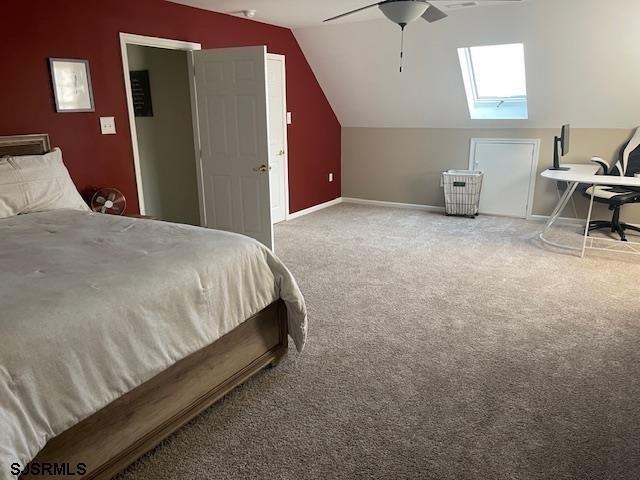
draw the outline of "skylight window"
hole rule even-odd
[[[458,51],[471,119],[528,119],[524,49],[523,43],[513,44],[459,48]]]

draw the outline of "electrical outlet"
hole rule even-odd
[[[333,182],[333,173],[329,173],[329,174],[328,178],[329,182]]]
[[[100,121],[101,131],[102,134],[116,134],[116,130],[114,117],[100,117]]]
[[[286,115],[286,123],[288,124],[292,124],[292,114],[291,112],[287,112]]]

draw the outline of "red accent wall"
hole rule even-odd
[[[123,191],[129,201],[128,211],[137,211],[138,207],[120,50],[119,31],[202,43],[203,48],[238,46],[267,45],[269,52],[286,55],[288,109],[294,116],[288,131],[289,157],[290,211],[294,212],[340,196],[340,145],[341,127],[291,31],[287,29],[171,3],[164,0],[46,0],[26,1],[10,0],[1,7],[3,31],[0,53],[2,69],[0,84],[0,135],[35,133],[49,133],[53,144],[62,148],[65,161],[80,192],[91,186],[113,186]],[[56,113],[48,68],[48,57],[79,58],[88,59],[90,63],[96,111],[91,113]],[[100,135],[99,116],[114,116],[118,134]],[[334,182],[328,183],[328,172],[334,172]]]

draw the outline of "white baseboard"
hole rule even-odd
[[[292,213],[288,214],[286,221],[292,220],[311,213],[342,203],[343,200],[341,196],[337,198],[317,205]]]
[[[349,197],[338,197],[336,199],[301,210],[288,215],[287,220],[292,220],[311,213],[342,203],[347,203],[365,205],[411,209],[438,212],[444,212],[444,207],[417,204],[413,204],[394,202],[373,200]]]
[[[427,211],[440,212],[444,212],[444,207],[427,205],[403,203],[356,198],[350,197],[342,197],[342,202],[356,204],[398,208],[422,210]]]
[[[407,209],[411,209],[436,212],[444,212],[444,207],[438,206],[405,203],[375,200],[350,197],[338,197],[338,198],[289,214],[286,220],[292,220],[317,211],[342,203],[346,203]],[[580,225],[584,225],[585,219],[566,217],[559,217],[556,222],[561,224]],[[527,220],[542,222],[546,222],[550,216],[533,214],[527,217]]]
[[[439,206],[425,205],[373,200],[348,197],[342,197],[342,202],[347,203],[367,205],[399,208],[438,212],[444,212],[446,208]],[[557,223],[579,225],[584,224],[584,219],[565,217],[561,217],[557,219]],[[546,222],[550,216],[540,215],[530,215],[527,220]],[[505,217],[509,219],[514,217]]]

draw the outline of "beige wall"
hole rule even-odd
[[[133,45],[128,45],[128,53],[130,70],[149,70],[153,117],[136,117],[136,128],[139,149],[145,208],[147,214],[169,221],[199,225],[199,212],[196,177],[196,172],[186,52]]]
[[[440,173],[448,169],[468,169],[470,138],[532,138],[541,139],[541,148],[538,168],[539,173],[552,164],[553,137],[559,133],[559,129],[443,129],[342,128],[342,196],[405,203],[440,206],[444,204],[443,191],[440,187]],[[631,135],[631,130],[621,129],[572,129],[570,154],[562,161],[576,163],[587,162],[591,156],[599,156],[609,161],[617,157],[619,148]],[[558,198],[554,183],[538,176],[535,185],[533,213],[539,215],[549,215]],[[640,223],[640,205],[630,205],[623,208],[623,216],[633,222]],[[585,215],[587,201],[576,193],[575,197],[579,215]],[[596,213],[601,216],[609,217],[606,208],[599,207]],[[562,216],[574,216],[569,207]]]

